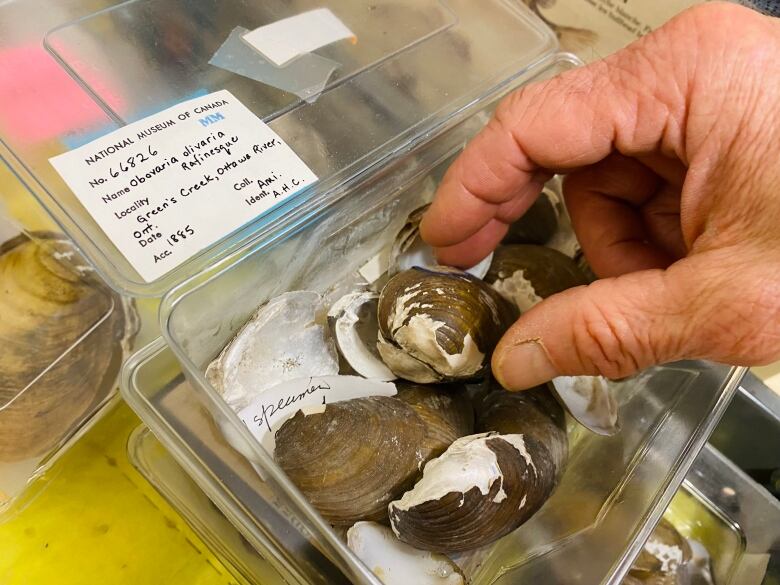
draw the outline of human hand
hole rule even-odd
[[[708,3],[688,10],[654,32],[607,59],[516,91],[501,103],[491,121],[449,169],[421,226],[423,238],[436,248],[441,263],[469,267],[484,257],[501,241],[510,223],[523,215],[553,173],[565,173],[564,197],[588,263],[602,280],[552,296],[522,315],[496,348],[492,360],[494,374],[507,389],[529,388],[559,375],[598,374],[618,379],[647,366],[687,358],[704,358],[731,364],[756,365],[780,359],[780,50],[780,22],[732,4]]]

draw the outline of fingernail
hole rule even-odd
[[[497,358],[494,370],[494,375],[502,386],[508,390],[514,391],[531,388],[546,382],[559,375],[549,358],[541,343],[537,340],[528,340],[519,343],[502,352]]]

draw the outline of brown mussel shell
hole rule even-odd
[[[121,299],[106,286],[87,274],[81,274],[57,260],[76,256],[77,252],[70,242],[55,234],[37,233],[38,241],[19,236],[2,244],[0,249],[0,340],[3,346],[0,352],[0,461],[11,462],[42,455],[66,438],[90,411],[101,403],[115,387],[124,352],[123,343],[132,335],[130,313],[126,315]]]
[[[459,384],[441,385],[423,385],[402,381],[397,384],[398,390],[397,398],[411,406],[424,422],[426,429],[426,436],[421,447],[423,461],[427,461],[441,454],[457,439],[474,432],[474,412],[465,388]]]
[[[419,383],[472,379],[482,374],[499,339],[516,317],[517,311],[492,288],[477,278],[458,270],[441,267],[435,269],[414,268],[398,273],[385,285],[380,296],[378,314],[380,332],[379,343],[380,354],[387,365],[397,376]]]
[[[434,269],[438,266],[434,249],[426,244],[420,236],[420,224],[425,213],[431,205],[426,205],[413,211],[409,216],[404,226],[397,235],[389,254],[389,263],[387,274],[391,277],[399,272],[415,267]],[[492,253],[473,266],[463,271],[480,279],[484,277],[488,270],[492,260]]]
[[[516,434],[535,438],[544,447],[555,470],[556,485],[564,470],[568,454],[568,440],[564,410],[552,395],[547,387],[543,386],[517,393],[508,392],[494,382],[494,390],[483,400],[476,426],[477,432],[495,431],[503,435]]]
[[[598,276],[597,276],[588,262],[582,250],[578,250],[575,255],[574,260],[580,270],[585,277],[589,282],[594,282],[598,280]]]
[[[520,244],[500,246],[496,249],[490,269],[484,280],[501,291],[503,282],[514,277],[518,274],[532,286],[536,295],[542,299],[576,286],[588,284],[588,280],[574,261],[562,253],[552,249],[541,246]]]
[[[543,191],[523,216],[509,226],[509,230],[503,240],[503,244],[531,244],[542,245],[548,242],[558,228],[558,213],[548,194]]]
[[[322,413],[305,415],[301,412],[284,422],[276,433],[275,460],[324,518],[334,525],[350,525],[360,520],[382,521],[387,517],[387,504],[410,486],[418,476],[422,460],[421,448],[426,438],[425,424],[412,407],[394,397],[378,397],[374,396],[329,404]]]
[[[466,551],[486,545],[511,532],[534,514],[549,496],[555,471],[545,447],[533,437],[487,433],[460,438],[440,457],[429,462],[425,468],[423,479],[400,500],[390,503],[389,514],[393,530],[400,539],[413,547],[434,552],[451,553]],[[461,478],[472,477],[471,465],[496,471],[485,491],[478,485],[465,490]],[[436,484],[444,489],[432,490],[437,497],[429,498],[424,495]],[[452,463],[443,468],[438,466],[449,457]],[[477,449],[470,454],[458,455],[473,448]],[[442,494],[450,483],[454,487]],[[460,471],[460,477],[453,477],[456,471]],[[487,463],[486,459],[493,459],[495,463]]]
[[[677,585],[681,582],[679,577],[684,571],[684,567],[691,561],[693,554],[688,541],[666,520],[662,519],[646,542],[644,548],[633,564],[623,585]]]

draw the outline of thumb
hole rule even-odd
[[[600,375],[610,378],[622,378],[648,366],[683,358],[710,357],[712,339],[705,341],[699,338],[710,328],[702,326],[709,303],[701,299],[713,298],[694,282],[701,281],[701,270],[694,256],[674,264],[668,270],[646,270],[608,279],[599,280],[588,286],[577,287],[549,297],[524,314],[503,337],[493,354],[492,365],[494,374],[502,386],[510,390],[530,388],[562,375]]]

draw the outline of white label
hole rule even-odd
[[[275,433],[285,420],[302,410],[306,415],[324,411],[325,404],[357,398],[371,396],[393,396],[398,392],[394,383],[367,379],[357,376],[323,376],[317,377],[303,378],[282,383],[264,392],[250,405],[240,411],[238,415],[271,456],[275,446]]]
[[[372,284],[381,278],[388,270],[391,248],[388,246],[373,257],[357,271],[369,284]]]
[[[282,66],[298,56],[309,53],[334,42],[352,37],[354,43],[356,37],[346,25],[328,9],[323,8],[310,11],[263,26],[245,34],[242,39],[278,66]]]
[[[49,160],[93,218],[146,282],[153,281],[316,180],[316,176],[282,139],[230,93],[223,90],[181,104],[122,128],[77,149]]]

